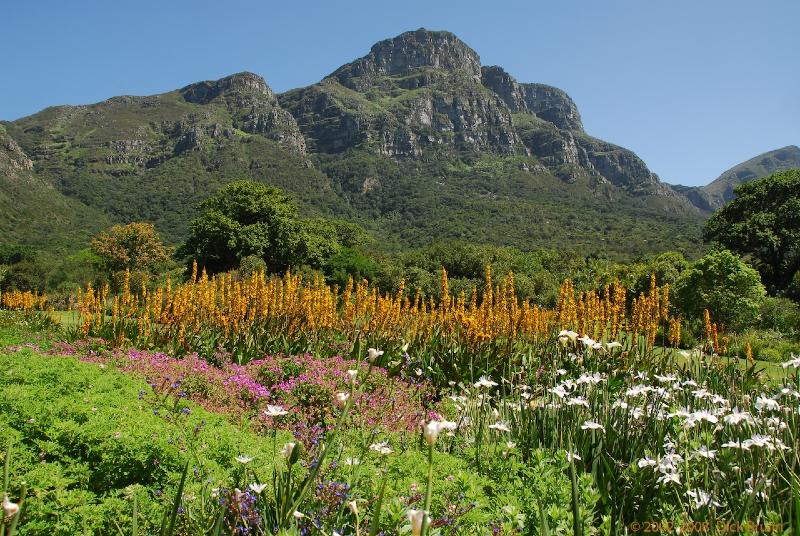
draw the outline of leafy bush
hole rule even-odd
[[[44,291],[47,287],[48,269],[46,265],[36,260],[25,259],[11,266],[5,274],[2,280],[2,290],[37,291]]]
[[[758,321],[761,305],[766,295],[766,291],[760,280],[759,273],[727,250],[717,250],[703,257],[682,273],[677,283],[676,301],[680,311],[690,318],[701,318],[704,309],[708,309],[715,320],[730,330],[740,330],[753,325]]]
[[[795,339],[800,337],[800,305],[790,299],[784,298],[767,297],[761,306],[760,312],[761,322],[761,328],[767,330],[773,330],[782,333],[784,336]]]

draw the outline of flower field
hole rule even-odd
[[[444,270],[438,300],[401,289],[392,295],[353,280],[343,289],[293,274],[209,277],[196,271],[185,283],[133,291],[126,277],[119,295],[89,287],[77,297],[77,322],[69,326],[52,325],[43,295],[3,294],[5,344],[0,353],[5,369],[0,402],[6,409],[5,534],[61,534],[51,512],[69,508],[57,497],[78,490],[86,494],[84,534],[370,534],[475,534],[796,533],[800,528],[800,386],[794,357],[769,376],[750,355],[744,360],[727,357],[728,338],[706,310],[703,342],[695,348],[681,348],[682,319],[671,314],[669,286],[658,286],[653,276],[649,290],[634,297],[620,284],[581,292],[565,281],[554,309],[543,308],[516,297],[513,273],[496,280],[489,267],[482,288],[452,296]],[[99,440],[63,432],[59,414],[94,428],[95,415],[110,411],[91,400],[95,385],[100,383],[134,426],[120,429],[107,422]],[[74,481],[43,474],[39,463],[68,474],[70,466],[89,463],[92,455],[126,467]],[[23,385],[32,385],[41,398],[24,395]],[[46,410],[45,397],[53,397],[57,414]]]

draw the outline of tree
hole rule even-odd
[[[47,269],[42,263],[35,260],[25,259],[13,265],[5,274],[0,283],[0,290],[6,291],[10,290],[29,291],[44,291],[47,287],[47,278],[48,274]]]
[[[203,213],[189,224],[190,236],[178,252],[184,257],[196,260],[211,273],[230,270],[239,266],[242,259],[253,256],[263,259],[269,271],[281,271],[290,266],[300,266],[306,264],[319,269],[329,257],[334,255],[344,246],[351,247],[359,241],[363,232],[358,226],[335,220],[312,219],[308,220],[300,219],[296,205],[291,198],[279,189],[251,181],[236,181],[229,184],[199,205]]]
[[[688,269],[683,272],[677,282],[676,303],[681,312],[690,318],[701,318],[704,309],[708,309],[714,318],[728,329],[740,330],[756,323],[759,317],[760,307],[765,297],[766,292],[757,272],[728,250],[721,249],[712,252],[697,261]]]
[[[705,234],[706,240],[714,240],[728,248],[751,259],[771,292],[776,293],[787,289],[800,268],[800,168],[779,173],[741,185],[735,189],[736,197],[733,201],[714,214],[708,222]]]
[[[100,234],[91,241],[91,249],[102,261],[104,267],[112,272],[117,272],[127,270],[157,273],[162,266],[170,260],[169,252],[162,242],[159,235],[152,224],[139,222],[125,225],[115,225]]]

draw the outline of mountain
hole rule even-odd
[[[737,165],[724,172],[716,179],[704,187],[678,187],[699,209],[707,211],[714,211],[735,198],[734,190],[738,185],[770,175],[777,172],[800,167],[800,147],[791,145],[775,150],[766,152]]]
[[[33,162],[9,135],[3,125],[0,125],[0,215],[0,242],[7,243],[23,242],[37,246],[48,248],[63,242],[78,241],[86,242],[92,234],[110,224],[110,220],[101,212],[63,195],[50,184],[33,172]]]
[[[2,122],[6,137],[30,163],[23,174],[41,187],[64,214],[74,214],[76,233],[55,234],[49,242],[36,239],[36,220],[15,221],[16,235],[2,240],[24,240],[45,246],[77,247],[101,224],[142,220],[154,222],[169,242],[181,242],[198,203],[230,180],[246,178],[279,186],[294,195],[306,214],[347,218],[362,224],[376,238],[375,247],[392,248],[423,245],[437,239],[455,238],[524,248],[559,247],[586,254],[621,256],[678,248],[690,254],[699,252],[700,232],[705,215],[680,192],[661,182],[632,151],[590,136],[584,130],[577,106],[564,91],[547,85],[519,82],[499,66],[482,66],[478,54],[452,33],[419,29],[375,44],[366,56],[346,64],[313,85],[276,95],[261,76],[244,72],[153,96],[121,96],[93,105],[53,107],[13,122]],[[15,172],[3,172],[2,194],[11,199],[23,195],[7,186]],[[80,219],[88,214],[97,215],[91,222]]]

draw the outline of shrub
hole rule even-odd
[[[800,305],[789,299],[783,298],[767,297],[761,306],[760,312],[761,320],[761,328],[767,330],[774,330],[782,333],[786,336],[792,338],[800,337]]]
[[[727,250],[717,250],[700,259],[689,269],[682,273],[677,283],[676,302],[681,312],[689,318],[701,318],[704,309],[709,309],[714,320],[731,330],[741,330],[756,324],[759,317],[760,307],[766,294],[765,289],[760,280],[758,272]]]

